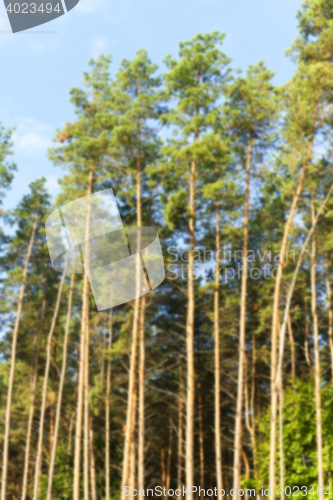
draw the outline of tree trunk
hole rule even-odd
[[[5,428],[4,437],[3,456],[2,479],[1,496],[1,500],[6,500],[7,492],[8,459],[9,445],[10,425],[12,401],[13,390],[16,361],[17,340],[21,317],[26,283],[29,264],[33,247],[37,226],[39,214],[39,204],[38,204],[29,244],[28,247],[23,274],[21,287],[19,295],[17,310],[15,323],[12,338],[12,346],[10,370],[8,386],[7,401],[5,420]]]
[[[178,467],[177,488],[181,490],[182,482],[183,446],[183,398],[184,398],[183,379],[182,356],[180,356],[179,369],[179,386],[178,409]]]
[[[113,309],[110,310],[109,325],[109,345],[108,343],[109,352],[107,364],[107,369],[106,392],[106,415],[105,413],[106,423],[105,432],[106,434],[105,439],[106,443],[105,454],[105,464],[106,468],[105,472],[106,478],[106,482],[105,486],[106,492],[106,500],[110,500],[110,493],[111,495],[110,486],[110,406],[111,384],[111,354],[110,352],[112,347],[113,331],[112,318],[113,320]]]
[[[166,486],[166,479],[165,460],[165,444],[166,443],[162,442],[161,451],[161,478],[162,488],[164,489]],[[165,499],[165,496],[164,497]]]
[[[279,435],[280,457],[280,476],[281,496],[281,500],[284,500],[285,493],[285,489],[284,476],[285,478],[284,469],[284,460],[283,437],[283,379],[281,376],[279,386]]]
[[[172,453],[173,433],[173,428],[172,421],[170,421],[169,435],[168,456],[167,464],[166,479],[166,498],[168,499],[169,496],[168,493],[170,487],[171,475],[171,465]]]
[[[223,485],[222,480],[222,468],[221,445],[221,429],[220,406],[220,391],[221,393],[220,382],[221,375],[220,366],[220,340],[219,317],[219,280],[220,276],[219,271],[219,261],[217,258],[220,248],[220,231],[219,208],[219,201],[216,204],[216,243],[215,247],[216,253],[215,281],[214,300],[214,341],[215,381],[215,396],[214,400],[215,406],[215,457],[216,477],[218,492],[222,489]]]
[[[28,420],[26,445],[25,452],[24,469],[23,473],[22,488],[22,494],[21,496],[22,500],[26,500],[27,493],[28,487],[28,478],[30,458],[30,453],[32,432],[34,415],[38,376],[38,365],[40,346],[44,330],[45,313],[46,305],[46,301],[45,297],[46,293],[46,285],[45,283],[44,292],[44,298],[42,304],[41,318],[40,327],[38,330],[36,345],[36,349],[32,369],[31,392],[30,408]]]
[[[86,389],[87,381],[85,365],[89,362],[86,358],[87,352],[90,347],[85,345],[88,343],[89,331],[87,331],[87,325],[89,325],[89,297],[90,293],[88,275],[85,268],[84,271],[83,281],[82,304],[81,332],[80,343],[79,377],[78,388],[78,398],[76,419],[75,442],[74,475],[73,500],[81,500],[80,495],[80,473],[81,451],[82,424],[84,398],[86,401]],[[90,248],[89,242],[90,226],[91,208],[89,203],[86,224],[86,233],[87,237],[85,245],[85,253],[88,261]],[[89,173],[87,195],[91,195],[93,191],[94,171],[92,168]],[[85,467],[88,455],[89,437],[86,427],[87,424],[85,416]],[[87,492],[87,486],[89,488],[89,477],[85,468],[84,482],[85,500],[89,500],[86,498]]]
[[[84,361],[85,359],[84,368],[84,500],[89,500],[89,481],[90,455],[91,451],[90,449],[90,445],[89,402],[89,352],[90,342],[89,319],[89,295],[87,299],[87,311],[85,317],[85,350]],[[87,293],[89,294],[89,288]]]
[[[72,301],[73,297],[74,283],[75,275],[73,274],[71,278],[70,290],[69,292],[67,314],[65,332],[63,343],[63,350],[62,367],[61,371],[57,405],[55,422],[54,435],[50,459],[50,463],[48,475],[48,479],[47,500],[51,500],[52,496],[52,489],[54,472],[57,446],[60,423],[62,402],[63,392],[65,382],[66,370],[67,366],[68,344],[70,324],[72,309]]]
[[[91,488],[92,500],[97,500],[97,495],[96,474],[95,460],[94,449],[94,441],[93,424],[93,420],[91,411],[90,410],[89,421],[89,437],[90,465],[90,472]]]
[[[329,343],[331,358],[331,372],[332,384],[333,382],[333,322],[332,299],[332,294],[330,281],[329,276],[329,267],[327,258],[325,258],[326,276],[326,287],[328,302],[328,316],[329,322],[328,333]]]
[[[199,417],[199,445],[200,467],[200,485],[203,489],[204,487],[204,483],[205,483],[204,479],[205,475],[204,458],[204,447],[203,424],[203,407],[201,387],[201,383],[199,381],[198,386],[198,401],[199,405],[198,409]]]
[[[189,206],[190,210],[189,221],[190,249],[189,247],[188,277],[188,293],[187,308],[186,331],[187,361],[187,385],[186,408],[186,442],[185,447],[186,467],[186,486],[189,490],[193,484],[193,452],[194,430],[194,411],[195,391],[194,358],[194,324],[195,308],[194,285],[193,273],[194,269],[195,231],[195,191],[196,169],[196,162],[193,160],[191,164],[190,179],[190,189]]]
[[[241,469],[240,455],[242,447],[241,443],[242,429],[243,388],[244,378],[245,334],[246,336],[246,305],[247,287],[248,265],[248,236],[249,214],[250,179],[251,173],[252,151],[252,137],[250,137],[248,144],[246,167],[245,207],[244,224],[243,262],[241,301],[240,330],[239,347],[238,381],[237,390],[237,399],[235,425],[234,452],[233,487],[236,491],[236,498],[238,498],[238,491],[240,487],[240,479]]]
[[[311,273],[311,299],[313,323],[314,343],[315,367],[315,387],[316,409],[316,421],[317,443],[318,475],[318,485],[324,487],[323,455],[322,442],[322,430],[321,407],[321,388],[320,381],[321,377],[320,360],[319,333],[317,307],[316,274],[316,232],[314,229],[312,237]],[[312,224],[314,224],[315,218],[315,211],[313,191],[311,193],[311,206]]]
[[[128,486],[130,452],[130,448],[132,432],[132,422],[134,395],[133,391],[134,387],[134,382],[136,374],[137,356],[137,349],[139,326],[141,302],[140,296],[135,299],[134,311],[131,352],[129,378],[128,400],[126,422],[123,459],[122,482],[121,491],[122,499],[127,500],[123,493],[125,486]],[[141,161],[141,154],[139,150],[137,161],[136,183],[137,203],[136,201],[137,217],[137,225],[140,229],[142,225],[142,184]],[[140,289],[140,277],[141,265],[139,260],[139,266],[137,266],[136,284],[138,292],[138,296]],[[140,252],[141,236],[139,232],[139,237],[138,246]]]
[[[52,393],[54,390],[55,383],[56,377],[56,368],[57,348],[58,340],[57,336],[57,332],[54,333],[53,352],[52,368],[51,383],[51,387]],[[50,409],[50,429],[49,440],[50,444],[49,448],[50,450],[50,454],[51,454],[53,446],[54,435],[55,427],[55,414],[54,405],[52,401]]]
[[[311,369],[311,364],[309,348],[309,319],[308,308],[308,304],[306,301],[305,306],[305,310],[306,314],[305,321],[305,356],[308,367]]]
[[[48,381],[52,355],[52,340],[58,317],[60,306],[63,287],[67,270],[67,259],[59,286],[56,304],[50,329],[47,341],[46,358],[46,362],[43,385],[41,409],[38,440],[35,470],[33,500],[38,500],[39,484],[42,462],[43,443],[44,435],[44,428],[47,397]]]
[[[134,382],[133,399],[133,411],[131,419],[131,425],[130,448],[130,466],[129,481],[129,485],[131,490],[137,487],[136,474],[137,465],[136,448],[136,439],[137,417],[137,397],[138,387],[137,374]]]
[[[139,371],[139,414],[138,444],[138,489],[144,490],[144,483],[145,485],[144,476],[145,473],[144,462],[145,428],[145,410],[144,406],[145,402],[145,337],[144,339],[145,331],[145,318],[146,298],[144,295],[142,298],[140,324],[140,348]]]
[[[290,315],[288,315],[288,326],[289,338],[291,350],[291,365],[292,369],[291,373],[292,379],[292,384],[294,385],[296,373],[296,369],[295,350],[295,345],[292,327],[292,324]]]

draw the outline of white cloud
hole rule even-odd
[[[78,12],[86,14],[87,13],[104,10],[107,8],[107,4],[106,0],[80,0],[79,4],[76,6],[75,10]]]
[[[91,56],[96,59],[101,53],[105,53],[107,50],[108,44],[107,37],[96,37],[93,42],[91,48]]]
[[[14,145],[18,152],[29,156],[44,155],[46,154],[47,150],[52,144],[52,138],[54,134],[54,127],[50,126],[51,125],[41,123],[33,119],[29,118],[30,119],[24,119],[19,121],[13,136]]]

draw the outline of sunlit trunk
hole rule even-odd
[[[238,491],[240,487],[240,483],[241,467],[240,456],[242,448],[241,438],[242,434],[242,420],[243,398],[244,372],[245,343],[246,331],[246,307],[247,287],[248,265],[248,238],[250,185],[253,141],[250,136],[248,144],[246,164],[246,175],[245,198],[244,207],[245,211],[244,218],[244,225],[243,260],[241,295],[240,330],[239,337],[239,356],[238,373],[237,396],[235,424],[234,451],[233,482],[233,487],[236,491],[236,495],[238,499]]]

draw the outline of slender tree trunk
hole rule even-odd
[[[309,317],[308,308],[308,304],[306,301],[305,306],[305,310],[306,314],[305,321],[305,356],[308,367],[311,368],[311,363],[309,349]]]
[[[90,444],[89,448],[90,454],[90,472],[91,488],[92,500],[97,500],[97,495],[96,474],[95,458],[94,451],[94,442],[93,423],[93,419],[91,411],[90,410],[89,421],[89,434]]]
[[[327,257],[325,258],[326,276],[326,287],[328,302],[328,316],[329,322],[328,333],[329,343],[331,358],[331,372],[332,384],[333,382],[333,322],[332,299],[332,294],[330,281],[329,276],[329,267]]]
[[[111,495],[110,486],[110,406],[111,384],[111,355],[109,351],[107,363],[107,369],[106,392],[106,412],[105,416],[106,420],[106,425],[105,430],[106,434],[105,438],[106,444],[105,452],[106,454],[105,459],[105,463],[106,471],[105,469],[106,485],[105,484],[106,492],[106,500],[110,500],[110,493]],[[113,318],[113,309],[110,310],[109,325],[109,342],[108,347],[110,352],[112,347],[113,331],[113,326],[112,322]]]
[[[122,499],[127,500],[123,493],[125,486],[128,486],[130,453],[130,448],[132,432],[132,424],[131,420],[133,413],[134,393],[133,393],[137,364],[137,349],[139,329],[141,302],[140,296],[135,300],[134,311],[131,353],[130,364],[128,398],[126,424],[123,459],[122,482]],[[139,148],[137,160],[136,185],[136,189],[137,199],[136,203],[137,215],[137,225],[140,229],[142,225],[142,183],[141,160],[141,152]],[[139,261],[139,266],[137,266],[136,284],[138,293],[137,294],[138,296],[141,286],[140,279],[141,265]],[[141,235],[139,232],[138,243],[139,251],[141,244]],[[139,132],[141,137],[141,123]]]
[[[58,340],[57,336],[57,332],[54,333],[53,352],[52,370],[51,381],[51,389],[53,392],[55,383],[56,377],[56,368],[57,348]],[[51,454],[53,446],[54,435],[55,427],[55,413],[54,406],[53,402],[52,402],[50,410],[50,433],[49,437],[50,447],[50,454]]]
[[[130,464],[129,485],[131,490],[137,487],[136,474],[137,470],[136,441],[137,417],[137,402],[138,398],[137,396],[138,390],[138,386],[137,373],[136,376],[134,385],[133,400],[133,411],[131,419],[131,426],[130,449]]]
[[[255,477],[259,483],[258,473],[257,462],[257,457],[256,434],[256,422],[255,399],[256,377],[256,349],[255,338],[255,334],[253,331],[252,340],[252,360],[251,383],[251,423],[252,433],[251,437],[253,452],[253,457]],[[259,499],[260,497],[259,493],[258,495]]]
[[[269,477],[269,486],[271,490],[272,500],[275,500],[276,472],[275,474],[276,464],[276,436],[277,404],[278,388],[276,385],[277,363],[278,327],[279,310],[280,300],[280,293],[288,240],[291,227],[298,204],[300,198],[302,193],[308,165],[312,158],[312,154],[316,120],[316,105],[313,115],[313,126],[312,137],[310,141],[308,157],[302,169],[300,178],[285,227],[280,251],[280,259],[278,264],[277,275],[275,283],[272,317],[271,363],[271,416],[270,439],[270,454]]]
[[[179,387],[178,410],[178,467],[177,488],[181,490],[182,482],[182,478],[183,456],[183,400],[184,396],[183,381],[183,373],[182,360],[182,356],[180,356],[179,367]]]
[[[18,333],[20,325],[27,275],[37,227],[39,214],[39,203],[38,205],[27,251],[23,273],[22,282],[19,296],[15,323],[12,338],[12,346],[10,370],[8,386],[7,401],[5,420],[5,428],[4,437],[3,456],[2,479],[1,496],[1,500],[6,500],[7,492],[8,459],[9,446],[10,426],[12,401],[16,360],[16,356]]]
[[[90,445],[89,402],[89,353],[90,342],[89,319],[89,298],[88,301],[87,312],[85,316],[85,350],[84,361],[85,359],[84,368],[84,500],[89,500],[89,476],[90,458],[91,454]]]
[[[288,315],[288,326],[289,338],[291,350],[291,365],[292,369],[291,373],[292,379],[292,384],[294,385],[296,373],[296,369],[295,350],[295,345],[292,327],[292,324],[290,315]]]
[[[84,271],[83,281],[82,304],[81,330],[80,347],[79,373],[78,394],[78,398],[76,419],[75,442],[73,500],[81,500],[80,495],[80,473],[82,426],[82,422],[84,399],[86,399],[86,392],[85,390],[87,382],[86,371],[85,367],[88,362],[86,358],[87,350],[86,343],[88,343],[89,331],[87,331],[87,325],[89,325],[89,286],[88,275],[85,268]],[[89,260],[90,247],[89,242],[90,226],[91,208],[89,203],[86,224],[86,231],[87,239],[85,245],[85,254]],[[87,195],[91,195],[93,191],[94,171],[92,168],[89,173]],[[87,486],[89,488],[89,479],[85,468],[84,483],[84,500],[87,500]],[[85,431],[85,467],[87,461],[88,453],[89,437]],[[85,417],[85,430],[87,424]]]
[[[252,414],[252,420],[250,423],[250,408],[249,401],[248,378],[248,368],[247,357],[245,354],[244,359],[245,376],[244,379],[244,388],[245,410],[245,419],[246,427],[250,435],[252,447],[253,455],[253,460],[255,472],[255,476],[257,480],[256,449],[255,433],[254,424],[254,417]],[[251,410],[253,407],[253,392],[251,398]]]
[[[221,372],[220,369],[220,339],[219,316],[219,286],[220,280],[219,267],[219,261],[217,257],[219,255],[220,245],[220,229],[219,206],[219,201],[216,204],[216,226],[215,233],[216,239],[215,244],[216,256],[215,279],[214,304],[214,356],[215,368],[214,372],[215,378],[215,389],[214,393],[215,413],[215,456],[216,478],[218,491],[222,490],[223,484],[222,477],[222,461],[221,438],[220,395],[221,390],[220,385]]]
[[[281,376],[279,386],[279,436],[280,458],[280,476],[281,496],[281,500],[284,500],[285,485],[284,476],[285,478],[284,464],[284,460],[283,437],[283,380]]]
[[[322,444],[322,429],[321,406],[321,380],[320,358],[319,333],[317,307],[316,275],[316,256],[317,252],[316,247],[316,232],[314,229],[312,237],[311,275],[311,298],[313,322],[314,342],[315,368],[315,387],[316,409],[316,421],[317,443],[318,476],[318,485],[324,487],[323,453]],[[315,221],[315,209],[313,192],[311,192],[311,205],[312,225]]]
[[[71,416],[69,430],[68,435],[67,454],[69,455],[71,454],[72,446],[72,433],[74,425],[74,422],[76,414],[76,409],[74,409]]]
[[[44,298],[42,304],[41,319],[40,326],[38,332],[36,344],[36,349],[32,369],[31,392],[30,408],[29,413],[27,431],[24,466],[22,486],[22,500],[26,500],[27,493],[28,487],[28,478],[30,459],[30,454],[31,442],[33,423],[35,408],[35,404],[37,388],[38,374],[38,365],[40,346],[44,330],[45,313],[46,305],[46,301],[45,297],[46,293],[46,285],[45,283],[44,292]]]
[[[35,469],[33,500],[37,500],[39,491],[39,482],[41,471],[43,446],[45,417],[47,398],[48,381],[52,355],[52,340],[58,317],[60,306],[63,287],[67,270],[67,259],[59,286],[56,304],[52,321],[47,341],[46,358],[46,362],[43,385],[41,409],[39,428],[37,451]]]
[[[168,493],[170,487],[171,475],[171,465],[172,453],[173,433],[173,428],[172,421],[170,421],[169,435],[168,456],[167,464],[166,479],[166,498],[168,499],[169,496]]]
[[[166,486],[166,478],[165,459],[165,444],[163,440],[161,448],[161,476],[162,488],[165,488]],[[165,499],[165,496],[164,497]]]
[[[68,343],[71,317],[75,275],[73,274],[71,278],[70,290],[69,292],[67,314],[65,332],[63,343],[63,350],[62,365],[58,395],[54,433],[54,437],[52,445],[49,470],[48,475],[48,479],[47,500],[52,500],[52,489],[54,473],[57,446],[61,415],[62,400],[66,374],[68,349]],[[70,427],[71,429],[72,421]]]
[[[145,410],[144,406],[145,402],[145,335],[145,320],[146,298],[144,295],[142,298],[140,324],[140,348],[139,371],[139,407],[138,452],[138,489],[144,490],[144,483],[145,485],[144,476],[145,472],[144,463],[145,429]]]
[[[194,285],[193,273],[194,269],[195,231],[195,191],[196,169],[196,162],[193,160],[191,164],[190,179],[190,188],[189,207],[190,211],[189,220],[189,229],[190,241],[188,271],[188,293],[187,308],[186,331],[187,359],[187,385],[186,408],[186,442],[185,446],[186,468],[186,486],[189,490],[193,484],[193,468],[194,470],[193,457],[194,427],[194,412],[195,390],[194,357],[194,324],[195,308]]]
[[[201,384],[199,381],[198,386],[198,400],[199,406],[198,404],[199,424],[199,445],[200,467],[200,485],[203,489],[204,487],[204,483],[205,483],[204,479],[205,475],[204,456],[204,447],[203,424],[203,406],[202,397]]]
[[[249,479],[250,475],[250,468],[248,459],[243,447],[242,445],[241,451],[241,455],[243,459],[245,467],[245,474],[247,479]]]
[[[244,378],[245,337],[246,335],[246,305],[247,287],[248,265],[248,236],[249,214],[250,181],[251,173],[252,151],[252,137],[250,137],[248,144],[246,167],[245,207],[244,224],[243,262],[241,301],[240,330],[239,347],[238,381],[237,392],[237,399],[235,425],[234,452],[233,487],[236,491],[237,499],[238,497],[238,491],[240,487],[240,482],[241,466],[240,455],[242,447],[241,443],[242,429],[243,388]]]

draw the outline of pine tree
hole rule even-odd
[[[214,153],[222,147],[219,138],[211,131],[218,117],[218,102],[227,78],[229,59],[219,50],[225,36],[216,32],[206,35],[199,35],[192,40],[180,43],[179,60],[173,60],[170,55],[166,60],[168,71],[165,76],[166,87],[171,99],[176,101],[176,107],[164,116],[164,121],[172,125],[179,134],[179,138],[172,139],[164,149],[164,154],[169,158],[163,170],[165,192],[173,191],[169,197],[165,213],[171,227],[185,228],[187,226],[189,247],[186,330],[187,362],[186,432],[185,458],[186,470],[186,484],[189,489],[194,483],[194,459],[193,455],[194,437],[195,374],[194,365],[194,326],[195,312],[194,281],[194,255],[196,240],[195,234],[197,213],[196,209],[200,175],[206,163],[214,160]],[[177,172],[176,177],[172,172]]]

